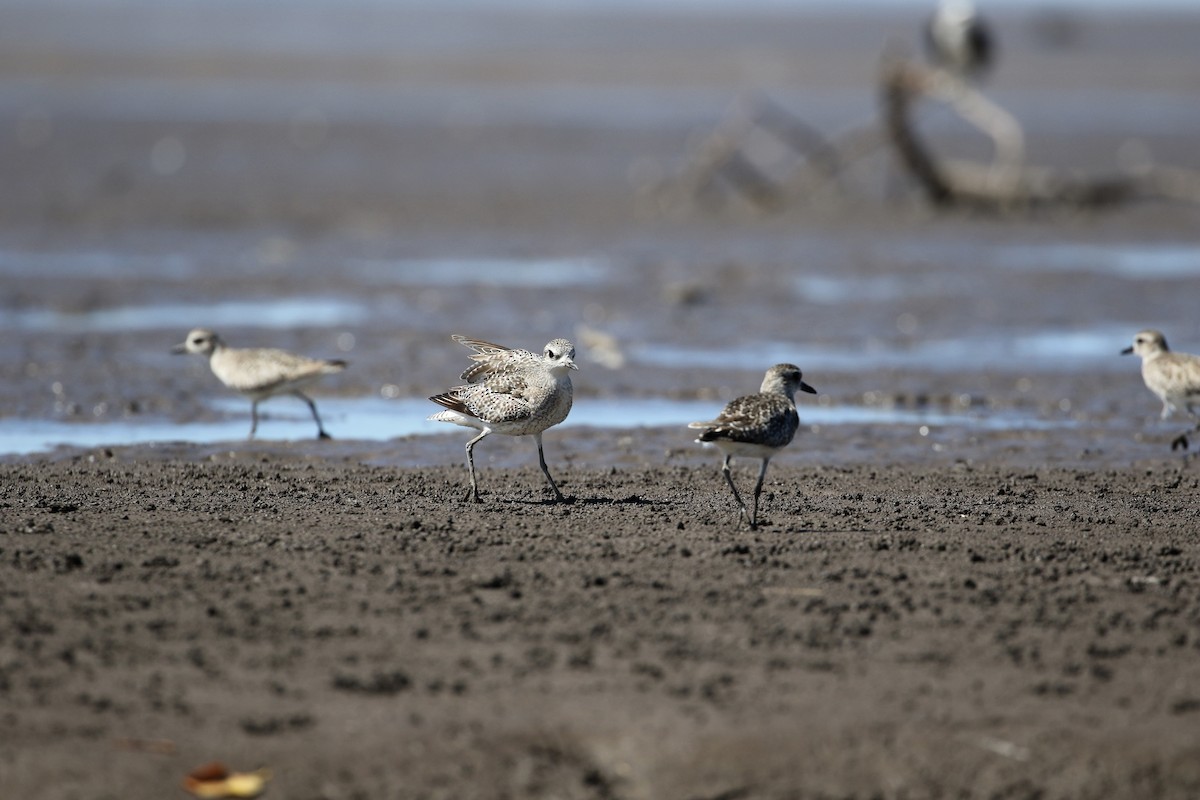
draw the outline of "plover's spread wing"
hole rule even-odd
[[[485,341],[462,336],[454,335],[453,339],[463,345],[476,351],[470,358],[475,362],[460,375],[460,379],[472,383],[477,383],[486,379],[489,375],[516,372],[531,368],[541,362],[535,354],[525,350],[512,348]]]
[[[783,447],[791,441],[799,424],[799,418],[794,404],[786,396],[770,393],[761,393],[740,397],[730,402],[715,420],[691,423],[689,427],[702,430],[699,439],[704,442],[722,440],[773,447]]]
[[[275,349],[239,349],[225,348],[214,354],[211,364],[213,371],[226,386],[242,392],[253,393],[270,392],[313,380],[321,375],[340,371],[346,366],[345,362],[314,359]]]

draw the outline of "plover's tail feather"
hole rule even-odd
[[[339,372],[345,369],[348,365],[347,361],[339,359],[332,359],[328,360],[323,360],[320,372],[324,374],[331,374]]]
[[[471,414],[460,393],[453,389],[446,392],[435,395],[428,398],[433,402],[442,406],[450,411],[462,414]],[[432,419],[438,415],[434,415],[428,419]]]

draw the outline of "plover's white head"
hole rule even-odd
[[[808,393],[817,394],[816,390],[802,380],[801,370],[793,364],[778,364],[767,370],[760,391],[764,393],[781,393],[793,399],[797,390]]]
[[[1121,351],[1122,354],[1136,354],[1145,361],[1170,350],[1163,334],[1159,330],[1147,329],[1136,334],[1132,345]]]
[[[575,356],[575,347],[569,340],[560,338],[547,343],[543,352],[543,359],[550,371],[557,375],[565,374],[567,370],[578,370],[577,366],[573,360]]]
[[[184,342],[173,347],[172,352],[178,354],[190,353],[210,356],[221,343],[221,341],[216,333],[210,330],[202,328],[197,328],[190,331]]]

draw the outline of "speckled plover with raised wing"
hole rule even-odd
[[[1200,356],[1170,351],[1164,336],[1159,330],[1147,329],[1136,334],[1132,345],[1122,350],[1121,354],[1137,354],[1142,360],[1141,372],[1145,384],[1163,403],[1161,418],[1166,419],[1173,413],[1183,411],[1195,419],[1200,405]],[[1188,433],[1184,432],[1172,441],[1172,450],[1189,448]],[[1199,423],[1193,431],[1200,430]]]
[[[318,429],[318,439],[332,438],[324,429],[313,400],[301,391],[323,376],[342,371],[346,365],[345,361],[307,358],[276,349],[262,348],[230,348],[214,331],[198,328],[190,332],[184,342],[174,347],[171,351],[178,354],[188,353],[207,356],[212,371],[224,385],[249,397],[252,402],[252,424],[248,438],[253,439],[258,425],[258,403],[276,395],[289,394],[305,401],[309,407]]]
[[[718,417],[711,421],[689,423],[689,428],[702,430],[697,442],[716,446],[723,454],[722,472],[740,508],[740,518],[748,518],[751,530],[756,529],[759,498],[769,460],[792,440],[799,425],[799,419],[794,398],[796,390],[814,394],[816,390],[803,381],[800,369],[793,364],[778,364],[766,371],[759,393],[739,397],[727,404]],[[730,462],[732,457],[753,457],[762,460],[753,498],[753,510],[748,513],[731,476]]]
[[[473,446],[491,433],[515,436],[533,436],[537,445],[539,464],[557,500],[565,500],[548,469],[543,453],[542,432],[566,419],[572,406],[573,390],[569,372],[576,369],[574,344],[564,338],[548,342],[540,356],[530,352],[456,335],[454,340],[475,351],[471,357],[474,363],[459,376],[468,383],[429,398],[446,409],[429,416],[429,420],[449,422],[481,431],[465,445],[470,478],[469,499],[480,500],[473,460]]]

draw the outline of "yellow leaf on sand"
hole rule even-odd
[[[262,793],[271,775],[270,771],[266,769],[261,769],[254,772],[246,773],[233,773],[225,781],[229,798],[253,798]]]
[[[261,769],[253,772],[239,773],[210,774],[199,777],[195,774],[188,776],[184,782],[184,788],[197,797],[206,800],[218,800],[222,798],[256,798],[266,789],[266,784],[272,776],[269,769]]]

